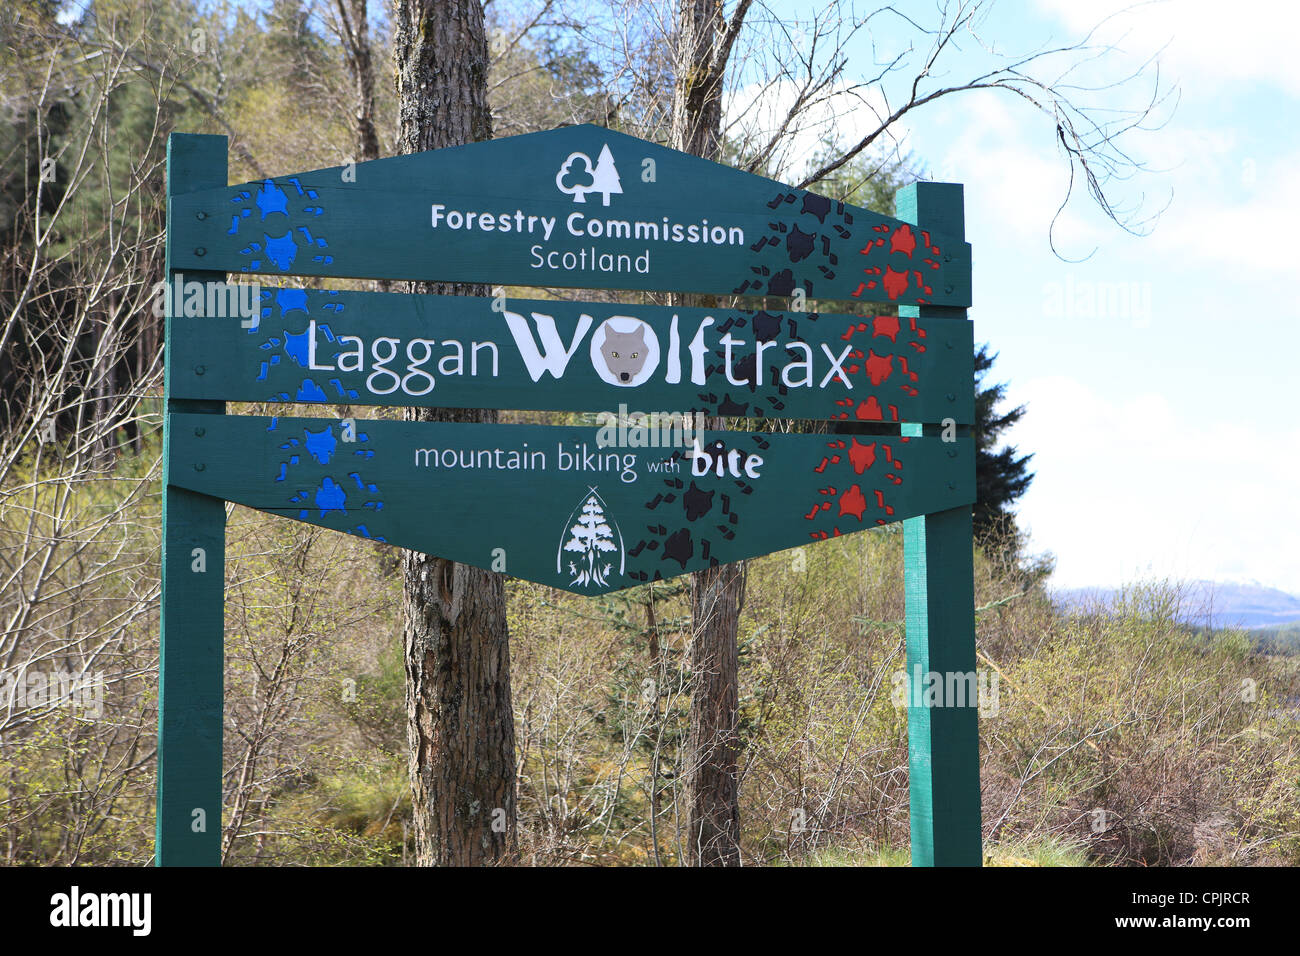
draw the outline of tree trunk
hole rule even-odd
[[[744,599],[746,576],[743,563],[715,567],[692,575],[692,635],[689,658],[692,685],[688,734],[684,754],[684,767],[687,813],[687,861],[696,866],[740,866],[738,696],[737,628]],[[670,145],[676,149],[715,161],[721,156],[721,91],[730,44],[721,0],[679,0]],[[715,302],[710,298],[692,297],[691,305],[713,306]],[[704,424],[713,430],[722,427],[722,419],[709,416]],[[732,29],[738,28],[747,4],[741,4]]]
[[[504,584],[501,575],[407,550],[403,554],[408,730],[417,865],[479,865],[509,861],[515,846],[515,751]],[[492,138],[491,117],[487,99],[488,49],[482,8],[478,0],[394,0],[394,53],[399,109],[399,150],[404,153],[454,146]],[[495,410],[406,409],[406,420],[496,422]],[[483,296],[487,290],[480,285],[413,283],[411,291]]]
[[[721,93],[725,63],[716,64],[726,27],[720,0],[680,0],[673,63],[675,77],[671,114],[671,147],[715,162],[721,156]]]
[[[715,567],[692,575],[692,638],[689,655],[691,682],[690,720],[685,752],[687,811],[688,861],[695,866],[740,866],[739,777],[740,742],[737,731],[738,684],[737,627],[744,598],[746,572],[743,562]]]
[[[368,24],[367,0],[336,0],[340,20],[345,57],[353,85],[354,107],[354,132],[357,145],[357,162],[364,162],[379,158],[379,147],[374,118],[374,80]]]

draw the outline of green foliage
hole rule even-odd
[[[494,134],[499,137],[539,131],[567,124],[590,123],[618,128],[617,110],[604,93],[600,68],[592,61],[587,47],[573,31],[548,27],[523,32],[527,24],[512,20],[495,5],[490,5],[485,12],[493,61],[488,85],[492,91]]]
[[[895,196],[900,189],[921,177],[910,157],[889,155],[863,151],[808,187],[814,191],[833,199],[846,202],[890,216],[895,214]],[[810,170],[820,169],[832,164],[842,155],[842,149],[836,139],[827,135],[807,163]]]
[[[1258,647],[1262,653],[1279,655],[1300,656],[1300,621],[1289,624],[1251,629],[1250,638]]]
[[[403,759],[406,745],[405,668],[401,644],[395,641],[378,649],[376,673],[364,673],[352,679],[356,685],[344,684],[344,691],[340,696],[341,710],[354,725],[366,745],[379,751]]]
[[[1001,434],[1020,420],[1027,410],[1023,405],[1007,410],[998,408],[1005,401],[1006,383],[987,384],[987,376],[997,356],[989,353],[987,345],[978,345],[975,355],[976,396],[976,422],[973,432],[976,443],[976,502],[973,513],[974,528],[977,539],[990,544],[1000,537],[1005,542],[1011,522],[1010,508],[1027,490],[1034,476],[1027,468],[1032,455],[1018,455],[1016,448],[1008,446],[998,447]]]
[[[1052,837],[1047,837],[1040,840],[1023,840],[985,847],[984,865],[994,867],[1077,867],[1090,865],[1087,855],[1079,844]],[[911,865],[910,851],[905,847],[882,847],[880,848],[852,849],[842,848],[819,850],[798,861],[798,865],[821,867],[905,867]]]

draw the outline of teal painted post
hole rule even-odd
[[[913,866],[979,866],[982,858],[973,577],[972,509],[970,505],[904,520],[906,622],[911,846]],[[929,230],[964,239],[964,205],[962,185],[921,182],[906,187],[896,195],[897,217]],[[900,307],[900,316],[922,318],[966,318],[966,309],[929,306]],[[943,680],[942,706],[927,706],[925,692],[932,674]],[[903,435],[932,434],[939,430],[932,424],[904,423]]]
[[[172,413],[224,414],[224,402],[173,399],[171,355],[176,333],[172,313],[181,303],[171,302],[166,318],[167,384],[164,428],[162,584],[155,864],[161,866],[220,865],[222,786],[225,507],[222,500],[172,486],[175,471],[195,464],[173,459]],[[173,283],[174,196],[195,190],[227,185],[227,142],[224,136],[172,134],[168,143],[167,281]],[[185,273],[185,281],[225,281],[224,272]]]

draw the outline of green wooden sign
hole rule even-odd
[[[714,310],[518,299],[514,300],[273,288],[258,290],[251,320],[217,315],[208,306],[210,286],[176,280],[172,297],[180,305],[172,354],[172,395],[223,400],[564,410],[637,410],[734,416],[883,422],[952,420],[962,425],[973,422],[973,341],[969,321],[762,311]]]
[[[787,296],[799,288],[810,298],[963,306],[970,302],[970,249],[962,239],[844,204],[599,127],[584,125],[465,146],[313,171],[238,186],[196,190],[175,197],[169,235],[173,269],[292,275],[460,281],[493,284]]]
[[[172,418],[173,485],[281,515],[584,594],[601,593],[963,505],[974,500],[973,440],[727,432],[687,435],[684,447],[600,445],[598,428],[420,423],[392,421],[177,415]]]
[[[908,673],[974,669],[971,512],[974,490],[972,331],[966,317],[971,273],[959,185],[918,184],[900,193],[896,220],[596,127],[583,126],[229,187],[224,137],[173,134],[169,142],[166,307],[167,412],[165,422],[157,847],[160,866],[220,861],[225,501],[589,595],[902,520],[906,546]],[[978,865],[981,855],[976,710],[970,707],[909,707],[913,863]],[[583,411],[596,414],[584,427],[465,425],[363,419],[226,416],[225,401]],[[508,284],[787,297],[788,306],[772,310],[698,309],[510,298]],[[490,298],[423,296],[259,286],[257,274],[482,282],[498,287]],[[703,431],[703,415],[827,421],[817,433]],[[805,310],[811,299],[895,304],[898,313],[867,317]],[[878,426],[869,437],[842,427],[862,421]]]

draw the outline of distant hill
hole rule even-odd
[[[1183,618],[1191,625],[1211,628],[1240,627],[1251,629],[1275,628],[1300,622],[1300,596],[1254,583],[1195,581],[1184,584]],[[1119,589],[1095,588],[1053,590],[1052,595],[1058,605],[1069,610],[1111,605]]]

